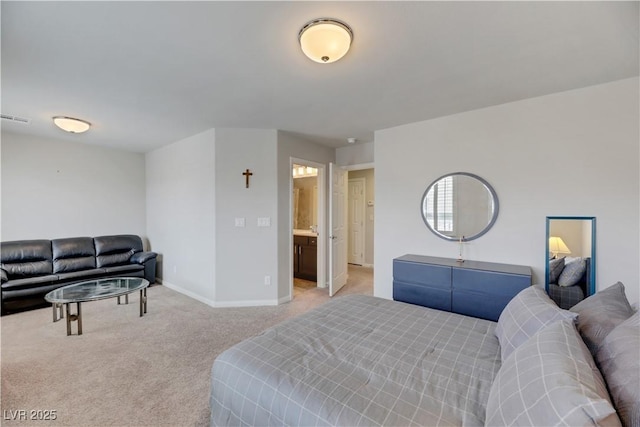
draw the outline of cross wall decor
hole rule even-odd
[[[250,176],[254,175],[253,174],[249,169],[246,169],[245,172],[242,173],[243,177],[244,175],[246,180],[245,183],[246,187],[244,188],[249,188],[249,184]]]

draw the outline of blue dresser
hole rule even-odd
[[[520,291],[531,285],[531,268],[525,266],[473,261],[458,262],[454,259],[415,255],[405,255],[393,260],[393,300],[400,301],[489,320],[497,321],[506,304]]]

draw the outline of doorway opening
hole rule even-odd
[[[298,292],[315,288],[328,288],[330,297],[339,291],[343,285],[353,282],[367,286],[373,295],[374,171],[372,163],[342,167],[337,167],[333,164],[326,165],[298,158],[290,158],[290,229],[291,233],[290,248],[290,300],[294,299]],[[360,206],[356,218],[360,218],[360,229],[352,234],[360,239],[355,249],[349,249],[350,227],[348,213],[350,203]],[[357,201],[349,201],[349,179],[357,180],[363,184]],[[314,271],[314,267],[307,263],[313,257],[314,243],[316,264],[315,268],[316,276],[314,281],[312,276],[296,277]],[[315,184],[298,185],[298,181],[310,177],[316,172]],[[349,261],[348,255],[352,251],[361,254],[357,261]],[[315,207],[304,204],[315,200]],[[353,272],[358,272],[351,280],[349,275]],[[298,290],[294,285],[295,280],[300,286]],[[303,188],[307,188],[305,196]],[[336,214],[343,211],[343,215]]]
[[[325,221],[325,190],[324,165],[301,159],[291,158],[290,188],[291,238],[291,268],[290,299],[295,298],[296,294],[315,287],[325,287],[325,239],[318,238],[326,233]]]

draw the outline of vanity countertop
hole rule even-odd
[[[312,232],[311,230],[299,229],[294,229],[293,231],[293,235],[298,236],[317,237],[317,233]]]

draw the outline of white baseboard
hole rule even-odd
[[[291,301],[291,295],[288,295],[277,300],[266,300],[218,301],[218,302],[210,300],[181,287],[161,279],[157,278],[156,282],[161,284],[166,287],[203,303],[212,307],[218,307],[222,308],[229,307],[243,307],[266,306],[276,306]]]
[[[189,297],[201,302],[209,306],[214,307],[216,306],[214,301],[210,300],[181,287],[161,279],[157,279],[156,281],[166,287]]]
[[[278,305],[290,302],[292,299],[292,298],[291,294],[290,294],[286,296],[278,299]]]
[[[221,307],[219,308],[228,307],[244,307],[267,306],[274,306],[279,304],[278,300],[250,300],[246,301],[224,301],[215,303],[214,307]]]
[[[361,266],[369,268],[373,268],[374,266],[374,264],[364,264]]]

